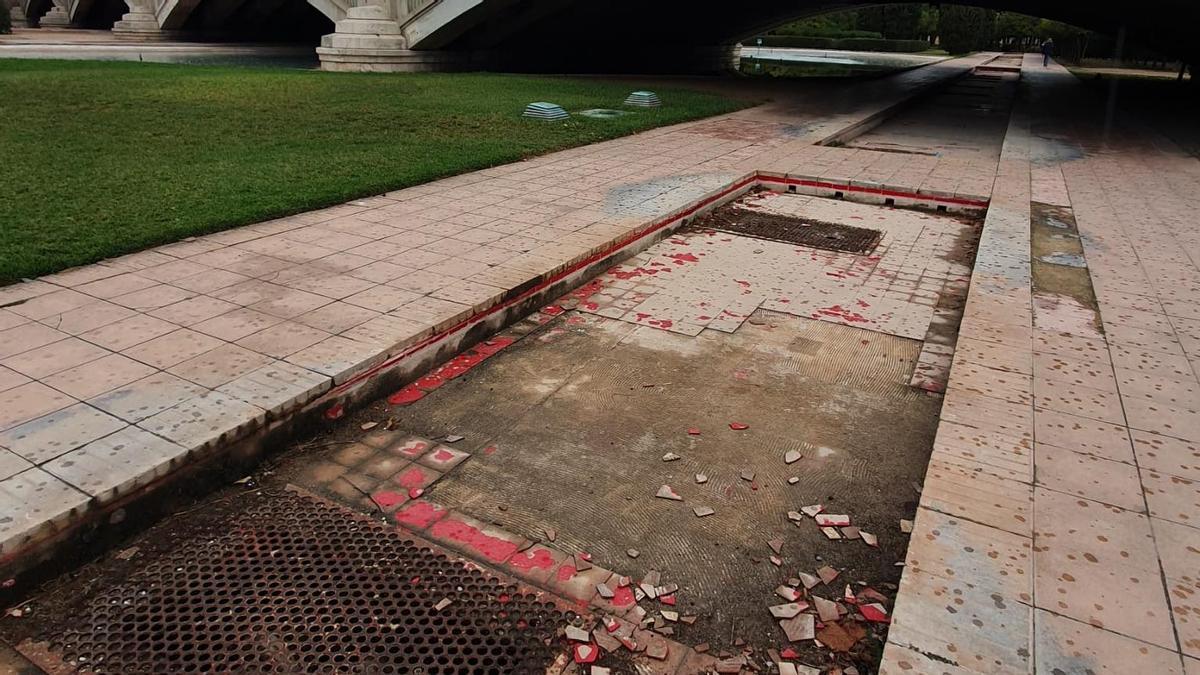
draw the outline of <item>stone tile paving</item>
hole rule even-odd
[[[760,211],[880,230],[885,236],[870,255],[862,256],[726,234],[713,230],[681,233],[605,273],[579,310],[686,334],[696,334],[705,327],[732,333],[758,307],[915,339],[924,339],[939,298],[948,284],[966,284],[971,267],[948,259],[969,224],[944,216],[804,196],[767,192],[745,197],[736,204],[743,212]],[[666,294],[656,279],[670,275],[672,288],[687,288],[683,295]]]
[[[279,418],[418,341],[497,303],[508,290],[548,275],[725,186],[762,164],[812,156],[817,174],[831,168],[844,180],[884,176],[947,194],[963,189],[980,196],[987,192],[975,173],[928,162],[907,171],[885,154],[811,146],[813,142],[878,113],[926,88],[992,57],[984,55],[949,61],[868,83],[827,101],[787,101],[711,120],[665,128],[315,211],[196,238],[0,288],[0,536],[0,560],[11,556],[73,518],[262,425],[265,420]],[[78,477],[84,465],[90,480]]]
[[[1025,58],[1023,84],[1038,106],[1020,105],[1011,120],[974,273],[960,340],[881,673],[1196,673],[1200,651],[1200,493],[1200,437],[1195,318],[1200,302],[1199,235],[1194,228],[1193,199],[1200,185],[1200,163],[1141,129],[1121,128],[1106,139],[1102,121],[1080,113],[1078,84],[1066,70]],[[1036,289],[1030,264],[1030,215],[1033,202],[1071,208],[1078,227],[1098,305],[1094,310]],[[1103,331],[1077,314],[1098,312]]]

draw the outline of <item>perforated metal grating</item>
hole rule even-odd
[[[92,600],[74,628],[45,639],[56,666],[101,673],[509,673],[542,672],[553,657],[551,645],[557,628],[578,617],[552,603],[408,540],[397,530],[307,497],[288,493],[237,518],[226,535],[154,560],[126,581]],[[445,598],[453,601],[439,611],[435,606]]]
[[[757,212],[729,205],[718,209],[697,221],[690,229],[708,229],[814,248],[858,254],[870,254],[882,239],[882,231],[769,213]]]

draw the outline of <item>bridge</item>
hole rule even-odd
[[[578,0],[0,0],[14,3],[14,15],[34,24],[112,29],[114,35],[131,40],[165,40],[197,36],[242,36],[255,39],[264,35],[306,33],[321,40],[317,49],[323,69],[345,71],[401,71],[474,68],[557,72],[714,71],[729,67],[735,45],[741,40],[793,19],[857,6],[885,4],[875,0],[810,0],[760,1],[733,11],[725,4],[686,1]],[[1085,3],[1068,0],[976,0],[971,4],[1036,15],[1111,34],[1124,29],[1129,39],[1151,45],[1190,64],[1200,56],[1200,43],[1194,39],[1195,26],[1200,25],[1200,3],[1183,0],[1149,0],[1135,5],[1126,1],[1106,0]]]

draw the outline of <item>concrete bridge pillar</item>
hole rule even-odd
[[[398,69],[393,66],[409,54],[400,23],[383,0],[368,0],[366,4],[350,7],[343,18],[335,22],[335,32],[324,36],[317,52],[321,59],[322,69],[340,71],[385,71]]]
[[[39,19],[38,24],[44,27],[70,27],[70,22],[69,10],[67,6],[65,0],[54,0],[50,9]]]
[[[124,0],[130,10],[114,23],[112,30],[115,37],[137,41],[157,41],[166,39],[168,35],[160,26],[155,11],[155,0]]]

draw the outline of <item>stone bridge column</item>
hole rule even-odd
[[[24,23],[28,21],[22,5],[21,0],[11,0],[10,7],[10,14],[13,25],[16,26],[19,22]]]
[[[49,27],[70,27],[70,21],[68,8],[66,4],[66,0],[53,0],[53,4],[48,12],[40,18],[38,22],[40,26]]]
[[[410,53],[407,49],[400,23],[385,4],[386,0],[367,0],[366,3],[348,9],[344,18],[336,22],[334,33],[323,36],[321,46],[316,49],[322,61],[322,68],[328,70],[360,71],[387,70],[386,64]]]
[[[124,0],[129,10],[121,19],[114,23],[112,30],[115,37],[137,41],[156,41],[166,39],[167,35],[161,28],[155,13],[155,0]]]

